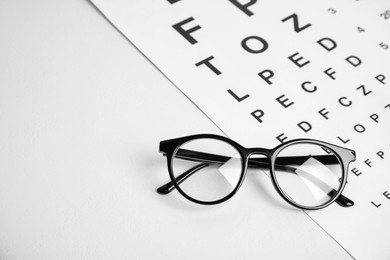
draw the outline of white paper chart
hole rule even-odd
[[[348,183],[343,194],[354,200],[356,206],[345,208],[333,205],[323,210],[306,213],[335,239],[356,259],[390,259],[390,48],[390,1],[346,0],[303,1],[209,0],[152,0],[148,1],[92,0],[98,9],[152,62],[228,136],[248,147],[272,147],[292,138],[315,138],[357,150],[357,161],[350,166]]]

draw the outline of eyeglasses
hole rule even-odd
[[[225,137],[211,134],[199,134],[173,139],[160,142],[160,150],[167,158],[169,174],[171,181],[158,188],[157,192],[161,194],[167,194],[176,188],[185,198],[196,203],[207,205],[217,204],[225,201],[232,197],[239,189],[243,182],[248,168],[255,168],[269,171],[272,183],[275,189],[286,202],[298,208],[311,210],[323,208],[335,202],[344,207],[354,206],[354,202],[341,194],[347,182],[348,165],[355,160],[355,151],[321,141],[310,139],[296,139],[283,143],[272,149],[258,148],[245,148],[234,141]]]

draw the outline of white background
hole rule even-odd
[[[157,195],[155,188],[168,181],[165,158],[157,151],[160,140],[196,133],[221,133],[204,114],[172,85],[158,70],[106,21],[89,1],[13,1],[2,0],[0,5],[0,259],[208,259],[350,259],[349,255],[303,212],[292,208],[279,199],[268,177],[251,171],[239,193],[229,201],[217,206],[200,206],[187,201],[175,192],[166,196]]]

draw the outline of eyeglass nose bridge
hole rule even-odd
[[[268,170],[271,166],[271,158],[273,153],[273,149],[259,148],[248,148],[246,152],[246,157],[248,161],[248,167],[251,168],[268,168]],[[255,157],[258,156],[260,157]]]
[[[247,154],[248,158],[254,155],[263,155],[270,159],[273,153],[273,151],[272,149],[260,148],[250,148],[248,149],[247,150]]]

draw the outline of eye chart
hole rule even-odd
[[[357,150],[357,160],[350,165],[348,181],[344,194],[355,202],[355,206],[345,209],[335,204],[321,211],[307,212],[309,216],[334,238],[356,259],[389,259],[390,255],[390,170],[390,1],[346,0],[339,1],[333,0],[316,1],[196,0],[113,1],[93,0],[98,9],[163,73],[228,136],[248,147],[272,147],[292,138],[315,138]]]

